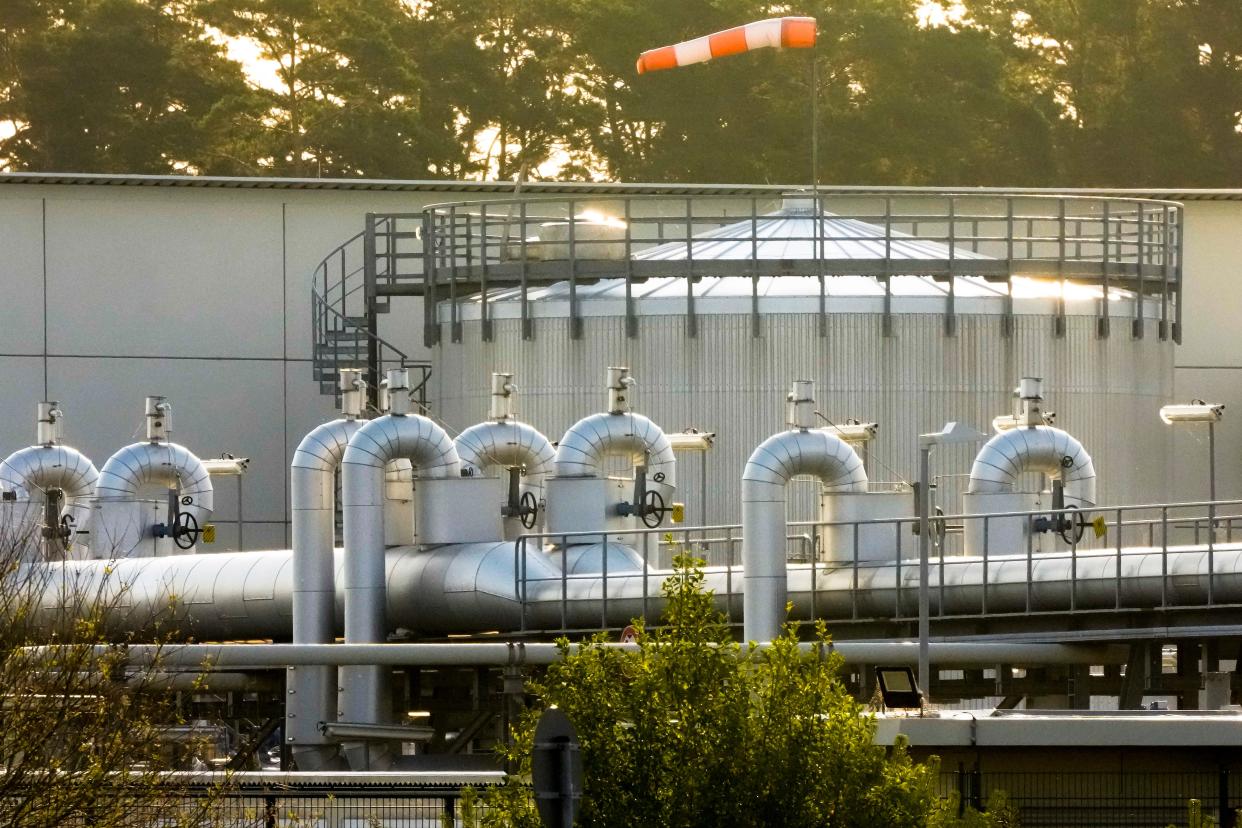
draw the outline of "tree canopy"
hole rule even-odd
[[[954,803],[936,794],[936,764],[914,764],[900,744],[891,750],[873,744],[875,724],[840,681],[841,656],[831,652],[825,630],[819,628],[819,647],[803,653],[792,625],[768,649],[742,652],[705,587],[701,562],[682,556],[675,561],[676,574],[665,581],[666,610],[660,627],[648,630],[637,620],[637,652],[609,647],[602,636],[572,652],[563,640],[563,657],[531,688],[539,702],[518,727],[507,758],[512,765],[508,785],[487,791],[479,807],[468,797],[463,822],[476,828],[536,828],[539,824],[528,782],[535,727],[541,710],[552,705],[562,710],[576,728],[582,752],[583,796],[576,826],[716,826],[734,828],[983,826],[1005,826],[1003,808],[987,816],[968,811],[963,822]]]
[[[416,178],[538,178],[795,183],[811,178],[811,89],[818,87],[819,180],[828,183],[1073,186],[1242,186],[1242,7],[1231,0],[814,0],[795,7],[752,0],[85,0],[8,0],[0,6],[0,168],[19,170]],[[816,50],[770,51],[639,77],[633,64],[639,51],[783,12],[816,16],[821,34]]]

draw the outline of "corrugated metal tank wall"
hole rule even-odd
[[[1057,413],[1057,425],[1076,435],[1093,455],[1099,475],[1101,504],[1156,502],[1168,498],[1170,431],[1158,418],[1157,409],[1173,395],[1173,342],[1158,340],[1152,322],[1144,339],[1131,339],[1127,323],[1115,325],[1111,338],[1096,338],[1094,316],[1068,317],[1065,337],[1054,338],[1051,316],[1016,315],[1014,336],[1002,337],[1000,317],[988,314],[959,315],[956,337],[945,336],[942,314],[895,314],[892,337],[883,337],[880,316],[860,313],[830,315],[827,337],[817,336],[817,317],[812,313],[765,315],[762,338],[751,337],[751,318],[744,314],[702,314],[697,338],[687,338],[682,315],[641,317],[638,338],[626,339],[623,317],[587,317],[582,340],[571,340],[565,318],[539,318],[533,340],[523,341],[518,319],[494,319],[492,342],[482,342],[477,320],[464,322],[462,342],[440,344],[434,355],[435,413],[454,433],[486,417],[490,372],[515,371],[520,389],[520,416],[556,440],[577,418],[602,409],[605,367],[628,364],[639,384],[633,396],[635,408],[672,432],[691,427],[718,433],[708,464],[707,523],[736,523],[740,518],[740,475],[746,458],[759,442],[784,426],[783,398],[792,379],[815,379],[819,410],[837,422],[850,417],[881,423],[869,466],[873,481],[914,480],[917,475],[917,433],[937,430],[946,420],[959,420],[988,432],[993,417],[1011,411],[1010,391],[1022,375],[1043,376],[1046,407]],[[976,446],[947,447],[933,459],[933,474],[940,475],[945,510],[955,513]],[[698,460],[684,457],[679,498],[688,503],[692,521],[704,516],[697,483]],[[796,500],[791,518],[811,518],[809,485]]]

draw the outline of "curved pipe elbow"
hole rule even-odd
[[[601,413],[582,418],[564,434],[556,451],[554,467],[557,477],[605,477],[603,464],[606,457],[612,455],[628,455],[635,466],[646,464],[648,489],[659,491],[667,502],[676,490],[676,459],[667,437],[660,427],[643,415],[631,413],[614,414]]]
[[[743,472],[742,485],[742,502],[784,500],[785,485],[797,475],[811,475],[819,479],[824,490],[832,492],[867,492],[869,480],[863,462],[855,450],[837,436],[821,430],[792,430],[773,435],[759,445],[749,458]]]
[[[60,488],[67,499],[80,501],[94,496],[99,473],[94,464],[79,451],[65,445],[38,445],[28,447],[15,452],[0,462],[0,488],[16,491],[20,497],[27,497],[36,489]]]
[[[525,467],[526,473],[524,482],[529,486],[542,487],[544,479],[552,472],[556,453],[547,437],[529,424],[509,420],[480,423],[461,432],[454,442],[464,471],[477,475],[485,475],[498,468]]]
[[[366,423],[351,436],[341,461],[343,467],[359,467],[384,468],[390,461],[402,459],[410,461],[416,469],[420,477],[430,478],[456,477],[460,475],[461,462],[452,441],[441,427],[429,419],[418,415],[397,416],[385,415]]]
[[[863,462],[855,450],[835,435],[819,430],[792,430],[773,435],[755,449],[745,466],[742,483],[742,558],[745,582],[744,599],[744,635],[746,640],[767,641],[779,635],[784,616],[788,590],[786,568],[786,484],[798,475],[812,475],[818,478],[825,490],[837,492],[867,492],[868,479]]]
[[[343,457],[350,438],[362,425],[362,421],[344,418],[340,418],[320,425],[307,434],[299,443],[290,462],[291,468],[331,474],[335,472]]]
[[[1066,505],[1090,506],[1096,503],[1096,474],[1091,456],[1077,439],[1063,430],[1048,426],[1037,426],[1033,428],[1018,428],[995,435],[980,450],[971,468],[968,493],[1005,493],[1014,491],[1021,475],[1028,472],[1039,472],[1062,481]]]
[[[136,499],[139,489],[146,484],[179,485],[182,501],[182,511],[192,514],[201,526],[208,521],[213,510],[214,494],[210,476],[201,460],[187,448],[176,443],[158,442],[141,442],[122,448],[110,457],[100,472],[95,491],[97,499],[101,501]]]

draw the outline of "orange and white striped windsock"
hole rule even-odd
[[[672,45],[646,51],[638,57],[637,72],[642,73],[679,67],[708,61],[712,59],[762,48],[809,48],[815,46],[817,34],[816,19],[809,17],[784,17],[758,21]]]

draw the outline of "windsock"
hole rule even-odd
[[[758,21],[687,41],[643,52],[636,61],[638,73],[674,68],[708,61],[712,59],[763,48],[809,48],[815,46],[817,33],[816,19],[809,17],[784,17]]]

